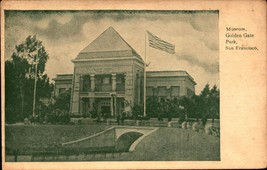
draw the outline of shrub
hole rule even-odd
[[[136,104],[135,104],[132,109],[133,114],[132,114],[134,118],[135,119],[136,119],[141,116],[142,116],[144,112],[143,107],[142,105]]]
[[[149,120],[150,118],[148,116],[138,115],[137,118],[137,120]]]
[[[213,126],[210,128],[211,134],[212,135],[218,137],[220,137],[220,128],[218,127]]]

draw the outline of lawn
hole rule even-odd
[[[120,158],[116,158],[116,160],[135,161],[195,161],[220,161],[220,138],[212,136],[201,133],[198,133],[191,130],[187,130],[183,129],[162,127],[157,131],[142,140],[138,145],[135,151],[130,154],[126,154]]]
[[[106,125],[7,125],[5,127],[6,147],[14,149],[19,149],[35,147],[41,148],[46,147],[53,144],[59,144],[70,141],[79,139],[85,137],[87,137],[91,135],[104,130],[110,127]]]
[[[135,151],[126,153],[116,157],[108,157],[88,159],[88,160],[103,161],[165,161],[207,161],[211,160],[216,161],[220,161],[220,138],[188,130],[176,128],[161,127],[157,131],[146,137],[138,144]],[[110,127],[106,125],[8,125],[6,128],[6,146],[13,149],[16,148],[22,149],[22,148],[45,147],[53,143],[58,144],[65,142],[83,138],[104,130]]]

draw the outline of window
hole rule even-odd
[[[171,89],[171,96],[179,96],[180,94],[180,87],[178,86],[172,86]]]
[[[116,77],[116,90],[119,91],[124,91],[125,89],[125,81],[124,74],[117,74]]]
[[[110,78],[107,76],[103,78],[103,84],[108,85],[106,84],[110,84]]]
[[[166,91],[166,87],[165,86],[162,86],[158,87],[158,96],[166,96],[167,95]]]
[[[59,88],[59,94],[63,93],[66,89],[67,88]]]
[[[95,91],[98,92],[106,92],[111,91],[111,75],[98,75],[94,76],[96,77],[96,84]]]
[[[111,105],[110,101],[102,101],[101,104],[101,106],[110,106]]]
[[[91,85],[90,77],[91,76],[87,75],[83,77],[83,83],[82,90],[83,92],[87,92],[90,91]]]
[[[121,101],[120,105],[121,103],[121,109],[124,109],[124,101]]]
[[[153,87],[146,87],[146,96],[153,96]]]
[[[96,83],[97,84],[101,84],[101,77],[97,76],[96,77],[96,81],[95,79]]]
[[[125,81],[124,76],[123,74],[117,74],[116,76],[116,80],[117,84],[124,84]]]

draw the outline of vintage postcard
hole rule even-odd
[[[144,2],[139,0],[121,1],[112,1],[3,1],[1,11],[1,56],[2,128],[2,161],[4,169],[159,169],[200,168],[266,168],[266,10],[266,1],[165,1],[157,0]]]

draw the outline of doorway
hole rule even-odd
[[[106,118],[111,117],[111,104],[110,99],[102,99],[101,103],[100,104],[101,112],[100,112],[102,116]]]

